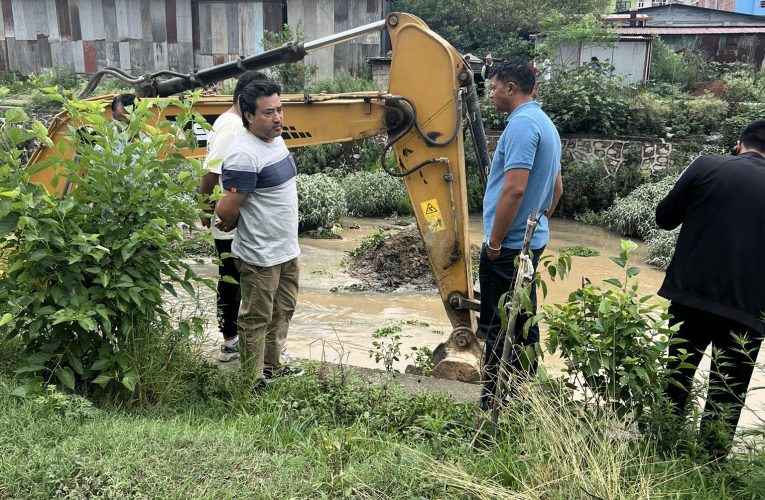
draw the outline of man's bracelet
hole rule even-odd
[[[501,244],[499,247],[495,248],[491,246],[489,241],[487,239],[486,245],[488,249],[489,250],[493,252],[497,252],[501,251]]]

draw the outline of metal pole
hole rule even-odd
[[[385,29],[386,25],[386,20],[382,20],[355,28],[339,33],[320,38],[316,40],[305,42],[303,46],[306,52],[311,52],[311,51],[341,43],[351,39],[357,38],[368,33]]]

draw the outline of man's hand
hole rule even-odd
[[[225,232],[229,232],[235,229],[236,227],[236,223],[232,226],[225,224],[222,219],[220,219],[215,223],[215,227],[220,230]],[[209,218],[208,220],[208,227],[209,225]],[[238,223],[238,218],[237,221]]]
[[[202,226],[209,229],[211,226],[211,217],[203,217],[200,219],[201,221]]]
[[[487,257],[491,262],[497,259],[501,252],[501,243],[495,245],[489,240],[486,245],[486,253]]]

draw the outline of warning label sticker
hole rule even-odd
[[[446,229],[443,222],[441,212],[436,198],[421,202],[421,208],[427,222],[429,231],[434,232],[439,232]]]

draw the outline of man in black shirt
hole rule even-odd
[[[713,350],[709,391],[702,423],[702,436],[708,449],[720,457],[728,454],[765,330],[765,265],[761,262],[765,245],[765,118],[750,123],[743,131],[733,156],[702,156],[692,163],[680,177],[671,191],[659,204],[656,211],[656,223],[663,229],[670,230],[682,225],[675,251],[659,294],[671,301],[672,324],[682,323],[676,336],[684,342],[672,345],[669,354],[686,358],[676,360],[670,368],[677,370],[675,378],[681,387],[670,384],[666,392],[679,414],[684,414],[695,371],[708,345],[712,342]],[[735,338],[746,337],[745,349]]]

